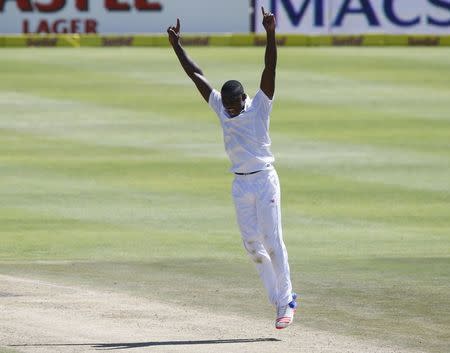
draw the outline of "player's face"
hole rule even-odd
[[[230,117],[234,117],[240,114],[244,108],[245,106],[245,98],[246,98],[245,94],[237,97],[230,97],[222,96],[222,103],[226,111],[230,116]]]

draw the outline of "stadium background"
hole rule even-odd
[[[262,5],[275,13],[278,21],[279,45],[293,46],[300,45],[393,45],[450,46],[450,2],[443,0],[288,0],[217,1],[197,0],[188,2],[180,0],[152,1],[148,0],[128,1],[111,0],[103,1],[64,1],[59,0],[43,2],[27,0],[13,1],[0,2],[0,34],[41,34],[37,38],[18,36],[3,36],[0,40],[0,46],[164,46],[168,43],[162,35],[168,23],[182,14],[185,19],[183,23],[184,33],[192,35],[184,41],[189,45],[261,45],[261,39],[250,34],[263,32],[259,9]],[[56,34],[72,34],[64,36],[52,36]],[[51,35],[44,40],[41,35]]]
[[[0,352],[74,352],[94,350],[95,343],[130,346],[135,353],[161,347],[162,351],[185,352],[244,352],[447,352],[450,340],[450,144],[450,0],[388,0],[158,1],[46,1],[4,0],[0,2],[0,252]],[[180,16],[185,46],[216,88],[229,78],[240,79],[251,96],[257,90],[263,63],[264,35],[259,27],[258,8],[263,5],[277,13],[279,54],[276,97],[271,124],[273,148],[282,185],[283,223],[295,287],[301,295],[301,304],[292,330],[274,333],[272,313],[254,269],[241,246],[230,195],[230,179],[219,124],[183,72],[169,46],[164,30]],[[250,339],[249,343],[226,344],[229,339]],[[276,338],[279,342],[257,342],[263,337]]]

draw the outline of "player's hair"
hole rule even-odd
[[[244,94],[244,89],[242,85],[239,81],[235,80],[230,80],[226,82],[225,82],[221,89],[221,94],[227,97],[232,98],[236,98]]]

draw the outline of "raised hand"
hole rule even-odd
[[[276,23],[274,14],[265,11],[264,7],[261,7],[263,18],[263,25],[266,30],[266,32],[270,32],[269,31],[273,32],[275,31]]]
[[[173,46],[177,44],[178,44],[180,36],[180,21],[177,17],[177,22],[176,26],[169,26],[167,30],[167,32],[169,36],[169,41],[171,44]]]

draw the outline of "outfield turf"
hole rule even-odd
[[[217,118],[203,101],[169,49],[1,49],[0,62],[0,273],[33,276],[73,284],[86,284],[129,292],[184,305],[214,307],[223,312],[242,312],[272,320],[273,315],[255,271],[241,245],[230,194],[231,177]],[[297,320],[303,325],[419,349],[424,352],[445,352],[450,339],[450,49],[416,48],[340,48],[279,48],[276,98],[271,125],[273,148],[281,181],[285,240],[289,251],[293,283],[302,298]],[[251,96],[258,87],[263,59],[263,48],[189,48],[189,52],[202,68],[212,84],[218,89],[226,79],[240,79]]]
[[[9,349],[11,348],[1,347],[0,345],[0,353],[18,353],[18,351],[17,350]]]

